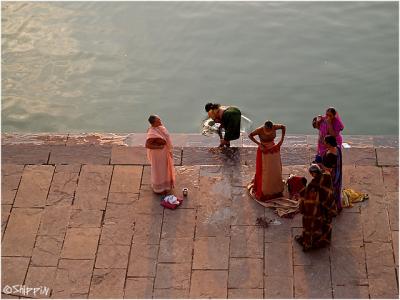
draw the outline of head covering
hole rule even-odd
[[[320,168],[317,164],[311,164],[309,168],[309,172],[312,173],[314,173],[321,174],[322,172]]]

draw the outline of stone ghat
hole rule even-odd
[[[159,205],[160,197],[152,193],[150,185],[150,170],[143,145],[146,134],[2,134],[2,298],[34,297],[33,291],[4,288],[8,286],[20,285],[31,288],[47,287],[36,292],[36,298],[330,298],[398,298],[398,137],[382,136],[345,136],[344,141],[352,147],[344,150],[343,185],[369,194],[370,199],[345,210],[334,221],[331,247],[304,253],[293,239],[301,230],[301,216],[297,215],[292,219],[283,219],[250,199],[245,188],[254,174],[255,147],[243,136],[232,149],[221,152],[214,149],[218,142],[217,138],[186,134],[172,135],[177,176],[177,194],[186,186],[190,193],[180,208],[174,211],[165,209]],[[281,151],[284,179],[290,174],[307,174],[307,168],[315,152],[316,136],[287,136]],[[256,225],[259,216],[276,221],[264,229]]]
[[[46,145],[114,145],[137,146],[144,146],[146,137],[146,133],[82,133],[78,134],[74,133],[2,133],[2,144],[23,144]],[[353,147],[359,148],[380,147],[398,147],[398,137],[390,135],[366,136],[368,135],[345,135],[343,140]],[[173,133],[171,136],[174,146],[181,147],[214,147],[218,142],[217,136],[207,137],[200,134],[187,134]],[[311,147],[315,146],[317,139],[317,135],[286,135],[285,141],[283,146],[303,146],[307,145]],[[248,139],[248,137],[242,134],[240,138],[232,143],[232,146],[239,147],[251,147],[255,146],[253,142]]]
[[[117,164],[148,165],[144,146],[146,134],[142,133],[128,134],[94,134],[2,134],[2,163],[33,164],[69,164],[73,163],[90,164]],[[235,164],[254,165],[256,145],[245,136],[232,143],[232,149],[222,152],[210,148],[215,148],[219,142],[217,137],[206,137],[199,134],[172,134],[171,136],[174,146],[175,165],[206,165]],[[397,165],[398,138],[394,136],[345,136],[343,141],[349,144],[351,148],[344,149],[344,164],[372,165],[385,166]],[[316,136],[304,135],[287,135],[281,150],[283,165],[307,165],[313,160],[316,150]]]

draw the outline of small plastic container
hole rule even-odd
[[[188,194],[188,188],[183,188],[182,191],[183,196],[186,197]]]

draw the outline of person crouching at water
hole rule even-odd
[[[175,173],[172,149],[173,148],[168,130],[163,125],[159,116],[155,115],[151,115],[148,120],[151,126],[149,128],[147,132],[147,137],[145,146],[147,149],[147,156],[151,166],[151,183],[153,191],[157,193],[165,194],[175,187]]]
[[[219,131],[218,132],[220,139],[220,147],[226,146],[230,148],[230,141],[234,140],[239,139],[240,135],[241,119],[241,111],[237,107],[231,106],[222,106],[219,104],[207,103],[205,106],[205,110],[210,118],[214,120],[216,123],[220,123]],[[225,134],[226,135],[222,136],[222,128],[226,129],[225,130]]]

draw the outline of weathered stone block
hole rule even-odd
[[[228,237],[209,237],[205,238],[196,238],[194,245],[193,269],[220,269],[228,269],[229,253],[229,243],[230,241]]]
[[[397,167],[384,167],[382,168],[384,187],[385,187],[385,191],[390,192],[398,192],[399,190],[399,168]]]
[[[194,237],[196,212],[193,210],[179,209],[174,211],[172,210],[165,210],[164,215],[164,223],[161,234],[162,238],[172,238],[185,237],[192,238]]]
[[[2,257],[1,262],[1,284],[4,289],[5,284],[9,286],[18,285],[22,285],[24,281],[27,271],[29,263],[29,257]]]
[[[154,278],[127,278],[126,281],[124,296],[125,299],[151,299],[153,295],[153,292]]]
[[[157,245],[153,245],[133,244],[130,255],[128,271],[128,276],[141,277],[156,277],[156,269],[159,246]]]
[[[263,259],[247,258],[231,258],[230,261],[229,269],[228,288],[241,288],[252,289],[263,288]]]
[[[332,281],[333,285],[359,285],[367,283],[367,278],[365,260],[364,248],[357,245],[350,245],[348,246],[331,246],[331,265]]]
[[[68,228],[65,239],[61,255],[62,258],[75,259],[94,259],[97,251],[97,247],[99,239],[100,232],[100,228]]]
[[[355,190],[360,192],[367,193],[371,196],[371,195],[382,196],[384,195],[384,188],[383,179],[382,175],[381,168],[372,166],[348,166],[346,164],[343,168],[343,188],[349,187]]]
[[[263,297],[263,289],[229,289],[228,292],[228,298],[231,299],[262,299]]]
[[[139,196],[140,195],[136,193],[122,192],[110,192],[108,196],[108,203],[125,204],[136,205],[134,206],[138,205]]]
[[[100,298],[111,298],[113,299],[122,298],[124,294],[124,288],[126,271],[123,269],[94,269],[93,275],[90,288],[89,298],[99,299]]]
[[[103,211],[99,210],[88,210],[76,209],[71,211],[71,213],[69,223],[69,227],[84,228],[93,228],[91,227],[97,228],[101,227],[101,223],[103,215]]]
[[[245,189],[241,189],[239,193],[233,193],[232,198],[231,212],[232,214],[231,225],[256,225],[257,221],[256,222],[257,218],[264,217],[264,207],[259,204],[250,197]]]
[[[230,236],[231,207],[219,206],[214,207],[210,206],[203,206],[198,208],[197,212],[196,225],[196,237],[201,237],[224,236]]]
[[[2,248],[2,256],[21,256],[30,257],[32,253],[42,213],[43,209],[33,208],[14,208],[11,213],[7,228],[3,239]]]
[[[104,222],[106,223],[110,223],[119,224],[117,223],[132,224],[135,220],[135,204],[125,204],[109,203],[107,204],[107,208],[105,211],[105,215]]]
[[[169,238],[165,239],[162,239],[160,243],[160,248],[158,258],[158,262],[169,263],[182,263],[191,262],[192,260],[193,242],[193,238]]]
[[[50,297],[50,292],[53,288],[54,281],[56,273],[57,267],[40,267],[30,266],[27,275],[25,282],[25,286],[35,288],[44,287],[48,288],[46,293],[41,294],[40,291],[36,293],[36,297],[33,292],[30,293],[26,296],[30,296],[34,298],[46,298]],[[42,291],[45,292],[45,290]]]
[[[320,266],[311,265],[307,266],[294,266],[294,284],[295,298],[301,298],[305,299],[310,298],[332,298],[332,294],[330,273],[325,266]]]
[[[112,245],[99,245],[97,255],[95,266],[96,268],[103,269],[111,268],[116,269],[120,268],[121,269],[126,269],[128,266],[128,260],[129,256],[130,246]]]
[[[222,271],[200,270],[194,270],[192,274],[191,281],[190,298],[227,298],[227,289],[228,271]]]
[[[263,258],[264,252],[264,229],[259,227],[253,226],[232,226],[231,229],[230,257],[240,257],[259,258]]]
[[[52,164],[91,164],[106,165],[110,163],[111,152],[111,148],[109,146],[89,145],[76,145],[57,147],[53,147],[50,154],[49,163]]]
[[[49,158],[49,154],[52,149],[56,148],[56,146],[40,145],[28,145],[21,144],[19,145],[1,145],[2,155],[2,164],[17,164],[21,165],[28,164],[36,164],[40,165],[43,164],[47,164]]]
[[[1,185],[1,204],[3,205],[7,204],[11,205],[13,204],[22,175],[24,167],[24,165],[8,164],[3,164],[1,167],[2,176]]]
[[[81,172],[77,189],[74,203],[74,207],[84,209],[94,209],[103,210],[105,209],[112,171],[113,166],[91,165],[84,165]]]
[[[264,278],[265,292],[265,298],[272,299],[289,299],[293,298],[293,277],[285,276],[267,276]]]
[[[155,288],[154,290],[153,297],[155,299],[182,299],[189,298],[189,288],[185,289],[173,289],[175,288],[159,289]]]
[[[143,170],[143,166],[137,166],[115,165],[114,168],[111,185],[110,188],[110,192],[122,192],[135,193],[139,193],[139,192]]]
[[[158,215],[150,215],[140,214],[135,216],[135,232],[133,238],[133,243],[144,244],[160,244],[160,239],[162,223],[162,216]]]
[[[349,149],[342,149],[343,159],[342,161],[343,165],[368,166],[377,166],[375,150],[374,148],[351,148]]]
[[[389,217],[386,208],[381,209],[377,209],[373,206],[362,209],[361,214],[363,226],[363,234],[365,242],[390,242],[391,238],[390,232]],[[371,202],[374,199],[370,199]]]
[[[162,214],[164,209],[163,208],[160,204],[161,199],[161,195],[155,194],[149,186],[146,187],[141,189],[138,201],[135,202],[133,208],[134,209],[136,214],[157,214],[161,215]]]
[[[390,279],[391,276],[395,277],[395,263],[394,261],[392,243],[380,243],[366,243],[365,246],[366,260],[368,272],[368,278],[371,279],[385,278]]]
[[[399,152],[398,147],[394,148],[376,148],[376,152],[377,160],[379,166],[399,166],[399,162],[398,160]]]
[[[185,290],[189,290],[190,283],[191,267],[191,263],[182,263],[178,264],[158,264],[157,271],[157,275],[155,279],[155,286],[154,284],[155,289],[168,289]]]
[[[336,246],[356,245],[361,246],[363,245],[363,241],[362,228],[363,224],[361,215],[357,213],[342,213],[336,217],[333,221],[332,226],[333,224],[332,233],[332,244]]]
[[[46,203],[46,200],[52,179],[54,170],[54,166],[46,165],[29,165],[26,166],[22,175],[21,182],[17,192],[15,200],[14,207],[44,207]]]
[[[105,245],[131,245],[132,241],[132,237],[134,233],[134,224],[121,224],[109,223],[105,223],[102,228],[100,240],[100,244]]]
[[[82,298],[87,297],[89,290],[91,280],[92,276],[94,260],[79,260],[61,259],[59,263],[56,275],[55,282],[52,294],[52,298]]]
[[[333,292],[335,300],[336,299],[368,299],[369,297],[369,290],[367,285],[362,286],[358,285],[339,285],[333,287]]]
[[[46,200],[46,205],[71,205],[73,201],[75,192],[77,187],[77,183],[81,166],[82,165],[76,164],[74,165],[56,165],[55,171],[48,196]]]
[[[268,276],[289,276],[293,274],[292,249],[291,243],[265,243],[265,274]]]
[[[64,235],[58,236],[38,236],[36,240],[35,247],[34,246],[31,262],[31,266],[57,266],[61,251],[62,245],[63,245]]]
[[[65,234],[69,221],[71,210],[71,206],[67,205],[62,206],[46,206],[43,212],[41,224],[39,230],[39,235],[57,236],[61,236]]]

